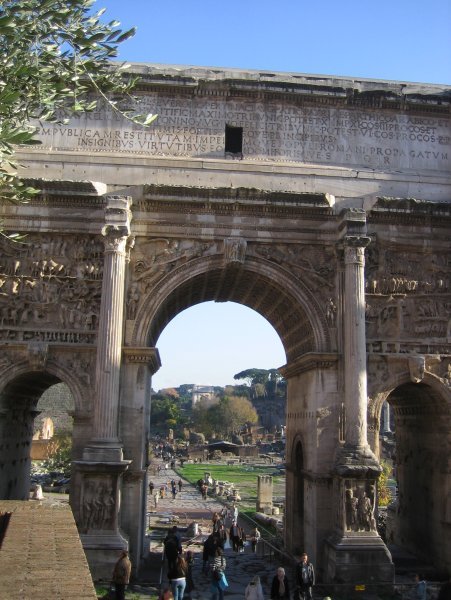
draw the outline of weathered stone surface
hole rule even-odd
[[[0,205],[5,229],[27,233],[29,244],[17,245],[2,238],[0,270],[0,392],[1,497],[28,497],[29,447],[38,400],[45,389],[60,380],[68,385],[74,399],[74,457],[77,461],[70,501],[94,569],[107,573],[114,552],[128,542],[135,567],[143,549],[151,375],[159,368],[158,337],[169,321],[184,309],[204,301],[235,301],[259,311],[277,330],[286,351],[287,405],[287,483],[285,543],[289,551],[307,550],[324,578],[354,577],[359,563],[361,580],[371,577],[370,564],[376,560],[382,582],[393,574],[389,555],[372,525],[375,512],[374,487],[378,472],[380,416],[383,402],[390,402],[396,425],[399,496],[390,539],[432,559],[440,569],[451,571],[450,473],[451,333],[449,310],[451,303],[451,178],[450,87],[225,70],[140,66],[142,107],[160,114],[154,126],[145,130],[112,117],[104,107],[65,126],[39,126],[43,147],[19,152],[27,174],[42,191],[28,206]],[[350,519],[353,498],[369,508],[366,534]],[[85,511],[91,500],[105,496],[110,504],[106,514],[95,512],[94,528]],[[242,137],[241,152],[230,152],[230,126]],[[115,240],[127,238],[127,243],[106,248],[101,237],[109,228]],[[356,560],[364,545],[368,546],[365,560]]]

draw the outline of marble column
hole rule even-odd
[[[345,427],[345,445],[349,448],[367,453],[369,449],[367,439],[367,382],[366,359],[365,310],[364,274],[365,248],[370,243],[370,238],[363,236],[347,236],[344,241],[344,264],[345,272],[343,328],[344,344],[344,371],[346,420]]]
[[[101,303],[97,344],[95,390],[91,441],[83,450],[82,460],[74,462],[75,472],[74,480],[76,492],[70,500],[85,551],[94,579],[110,577],[114,563],[117,559],[119,551],[128,547],[128,540],[121,534],[121,501],[122,477],[132,461],[123,459],[123,445],[119,435],[120,378],[124,332],[124,303],[127,244],[130,234],[131,198],[110,195],[106,199],[105,224],[102,229],[105,245]]]
[[[122,458],[122,452],[118,434],[119,392],[124,316],[125,271],[127,254],[127,242],[130,235],[130,211],[131,199],[127,197],[108,196],[105,214],[105,225],[102,230],[105,245],[104,266],[102,286],[102,294],[97,345],[95,398],[92,448],[98,448],[94,452],[97,458],[117,460]]]

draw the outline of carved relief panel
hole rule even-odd
[[[377,340],[395,340],[397,345],[380,347],[379,351],[388,351],[392,349],[397,352],[421,351],[444,352],[450,335],[451,327],[450,313],[451,309],[451,252],[424,253],[419,251],[408,251],[392,248],[384,248],[380,246],[370,246],[367,259],[366,278],[366,320],[368,341]],[[416,341],[427,345],[421,346],[415,345]]]
[[[94,343],[100,309],[101,284],[103,269],[103,244],[101,240],[90,236],[37,235],[28,235],[22,242],[14,242],[6,238],[0,239],[0,340],[85,343]]]
[[[114,476],[104,475],[102,476],[85,476],[83,480],[83,492],[81,502],[81,509],[82,531],[88,533],[93,530],[114,530],[115,526],[116,508],[116,493],[113,478]]]

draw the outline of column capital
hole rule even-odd
[[[109,250],[114,250],[115,245],[123,245],[125,251],[125,244],[126,240],[130,234],[130,226],[132,215],[131,210],[132,198],[128,196],[106,195],[105,220],[105,224],[102,229],[102,234],[106,239],[106,245],[111,244],[113,247]]]
[[[371,237],[364,235],[348,235],[343,238],[343,246],[346,248],[365,248],[372,242]]]

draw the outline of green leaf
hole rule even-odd
[[[136,34],[136,27],[134,27],[129,30],[125,32],[117,38],[116,43],[120,44],[121,43],[132,37]]]

